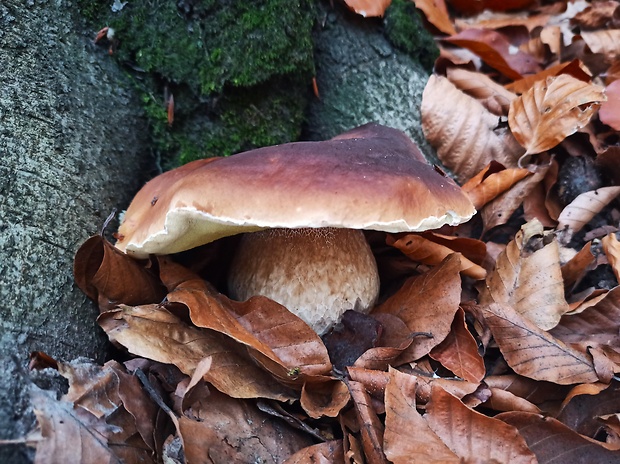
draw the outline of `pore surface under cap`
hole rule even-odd
[[[452,180],[443,176],[426,163],[415,145],[401,131],[370,123],[330,140],[319,142],[300,142],[262,148],[223,158],[197,161],[160,175],[148,183],[136,196],[127,211],[119,232],[118,248],[138,256],[179,252],[230,235],[270,228],[332,227],[378,230],[390,232],[419,231],[437,228],[445,224],[456,225],[472,217],[476,211],[468,198]]]

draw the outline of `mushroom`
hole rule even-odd
[[[193,248],[227,236],[244,233],[233,260],[229,276],[229,294],[233,299],[244,300],[254,295],[266,296],[285,306],[321,334],[330,329],[347,309],[369,312],[379,294],[379,280],[376,263],[362,230],[371,230],[391,232],[422,231],[465,222],[476,213],[472,203],[456,184],[429,165],[414,143],[401,131],[375,124],[366,124],[327,141],[291,143],[248,151],[225,158],[198,160],[154,178],[139,191],[126,212],[118,233],[117,248],[140,259],[152,254],[172,254]]]

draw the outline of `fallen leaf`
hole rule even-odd
[[[513,187],[519,181],[532,174],[528,169],[518,168],[513,168],[507,169],[497,162],[493,161],[478,174],[467,182],[462,188],[467,194],[478,211],[485,205]]]
[[[332,440],[304,448],[288,458],[283,464],[306,464],[310,463],[315,464],[345,464],[344,456],[344,452],[342,440]]]
[[[422,127],[427,140],[437,151],[438,156],[444,165],[463,183],[473,176],[493,160],[497,161],[507,167],[517,167],[517,162],[523,151],[510,132],[502,127],[497,116],[488,111],[480,102],[458,89],[445,77],[431,75],[423,92],[422,107]]]
[[[431,400],[427,405],[424,418],[430,427],[457,456],[465,461],[517,463],[535,464],[537,460],[515,428],[495,419],[472,410],[466,406],[459,400],[438,386],[433,387]]]
[[[424,13],[427,20],[440,31],[446,34],[455,34],[456,31],[450,17],[444,0],[414,0],[415,6]]]
[[[149,262],[139,262],[118,250],[101,236],[97,235],[91,237],[81,245],[74,258],[74,277],[77,285],[88,297],[97,302],[102,311],[120,304],[135,305],[161,302],[165,295],[165,289],[155,274],[147,267]]]
[[[519,314],[543,330],[547,330],[557,325],[562,315],[568,311],[569,307],[564,297],[564,288],[559,259],[559,249],[557,241],[551,236],[545,236],[542,226],[538,221],[532,221],[523,226],[497,259],[495,270],[489,274],[480,294],[480,302],[483,306],[494,302],[511,306]]]
[[[494,81],[483,73],[470,71],[462,68],[449,68],[447,71],[447,78],[459,89],[478,100],[487,110],[497,116],[507,116],[511,100],[516,99],[516,95]]]
[[[607,86],[605,90],[607,100],[602,103],[598,113],[601,122],[608,125],[615,130],[620,132],[620,112],[619,108],[620,104],[620,81],[616,80]]]
[[[458,34],[442,39],[452,44],[466,48],[479,56],[486,64],[500,72],[512,80],[518,80],[525,74],[531,74],[539,71],[540,67],[534,57],[515,48],[504,34],[494,30],[488,29],[476,29],[472,28],[459,32]]]
[[[423,235],[413,233],[409,234],[399,234],[398,239],[395,235],[387,234],[386,243],[398,249],[413,261],[433,266],[440,264],[447,256],[454,253],[454,250],[446,246],[430,240]],[[485,269],[458,253],[457,255],[460,261],[460,271],[465,275],[477,280],[484,279],[487,273]]]
[[[384,451],[387,458],[395,464],[405,464],[414,462],[435,463],[460,463],[459,457],[451,451],[431,429],[427,423],[417,411],[415,402],[416,394],[416,377],[390,369],[390,377],[385,392],[385,405],[386,409],[384,443]]]
[[[402,363],[418,359],[426,354],[435,346],[442,342],[448,334],[455,314],[459,305],[461,289],[460,266],[460,260],[456,254],[451,254],[441,264],[422,276],[415,277],[408,279],[399,291],[373,310],[373,313],[385,313],[392,314],[403,320],[411,332],[420,333],[431,333],[433,337],[415,337],[410,347],[405,350],[399,359]]]
[[[384,426],[380,421],[375,411],[372,409],[370,397],[362,384],[354,381],[348,381],[347,384],[356,412],[360,429],[361,440],[367,464],[378,464],[387,463],[383,450],[383,444]]]
[[[562,211],[558,219],[557,231],[564,231],[566,234],[565,241],[568,242],[574,233],[579,232],[585,224],[586,224],[597,214],[620,194],[620,186],[612,186],[601,188],[583,193],[579,195],[568,205]]]
[[[603,250],[618,282],[620,282],[620,243],[614,233],[610,233],[601,240],[602,244]]]
[[[185,323],[165,309],[156,305],[133,307],[124,306],[117,310],[104,313],[99,317],[99,322],[112,341],[125,347],[133,354],[164,363],[174,364],[184,373],[191,376],[199,362],[204,358],[211,357],[212,363],[205,379],[219,390],[233,397],[246,398],[264,397],[286,401],[297,397],[291,391],[275,382],[271,376],[254,364],[252,360],[242,354],[234,342],[222,335],[212,331],[196,328]]]
[[[490,388],[492,395],[490,399],[483,404],[484,406],[494,411],[504,412],[507,411],[522,411],[536,413],[540,413],[541,411],[538,407],[525,399],[515,395],[508,391],[496,388]]]
[[[591,383],[599,380],[591,360],[588,356],[568,346],[521,316],[508,306],[493,303],[483,307],[484,317],[507,363],[516,373],[533,379],[552,382],[562,385],[577,383]]]
[[[485,368],[483,359],[478,352],[478,346],[476,341],[467,328],[465,318],[465,313],[460,307],[455,316],[450,332],[444,341],[432,349],[429,356],[439,362],[457,376],[471,382],[479,382],[485,377]]]
[[[258,462],[275,464],[282,462],[300,450],[312,444],[311,437],[294,429],[285,422],[269,416],[261,411],[249,401],[231,398],[224,394],[214,391],[191,409],[191,418],[186,415],[179,417],[179,433],[182,439],[185,457],[188,463]]]
[[[546,464],[557,463],[560,457],[563,462],[580,463],[610,463],[617,462],[620,458],[620,452],[608,450],[593,440],[587,439],[555,419],[538,414],[523,412],[508,412],[499,414],[496,418],[516,428],[525,439],[529,447],[535,454],[539,464]]]
[[[602,88],[596,85],[587,83],[566,74],[562,74],[556,77],[549,77],[544,81],[537,82],[527,91],[511,102],[508,118],[510,129],[517,140],[526,150],[526,155],[536,154],[553,148],[568,136],[576,132],[588,123],[606,97]]]
[[[584,246],[578,253],[561,267],[562,276],[565,288],[570,289],[583,278],[587,271],[589,271],[593,269],[596,260],[591,250],[591,242],[587,242]]]
[[[348,388],[343,381],[334,379],[327,379],[323,382],[317,382],[310,384],[305,384],[302,389],[300,403],[309,416],[316,419],[323,417],[337,417],[341,410],[346,406],[350,399]]]
[[[587,72],[587,68],[578,60],[576,59],[569,62],[563,62],[547,68],[533,75],[524,76],[523,78],[506,85],[506,89],[515,93],[516,94],[523,94],[530,90],[536,82],[543,82],[549,77],[554,77],[563,74],[567,74],[585,82],[591,82],[592,76]]]

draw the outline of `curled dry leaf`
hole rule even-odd
[[[611,64],[613,62],[620,56],[620,29],[601,29],[603,30],[591,31],[584,31],[581,33],[581,37],[587,45],[591,52],[595,54],[601,54],[605,58],[606,62]]]
[[[520,79],[523,74],[531,74],[539,71],[540,67],[534,57],[520,50],[516,50],[504,34],[491,29],[472,29],[464,30],[457,34],[449,37],[444,40],[458,46],[466,48],[479,56],[486,64],[500,72],[510,79],[515,80]]]
[[[592,253],[591,248],[592,242],[587,242],[582,249],[561,267],[562,276],[564,281],[564,285],[566,289],[570,289],[585,276],[586,272],[592,270],[595,266],[596,259]]]
[[[459,306],[461,290],[461,279],[459,274],[460,260],[456,254],[451,254],[441,264],[424,275],[411,278],[393,295],[382,304],[374,309],[373,313],[384,313],[393,314],[403,320],[411,332],[421,333],[431,333],[434,337],[415,337],[411,346],[404,351],[399,360],[403,363],[415,360],[427,354],[435,346],[445,339],[449,332],[455,314]]]
[[[413,261],[433,266],[440,264],[447,256],[454,253],[454,250],[449,247],[428,239],[423,235],[414,233],[402,235],[397,239],[392,235],[388,235],[385,243],[398,249]],[[465,275],[477,280],[486,278],[486,270],[480,266],[466,258],[462,253],[457,254],[460,260],[460,271]]]
[[[465,406],[461,401],[438,386],[433,386],[431,401],[427,405],[425,419],[429,426],[457,456],[466,462],[473,461],[533,464],[537,462],[535,457],[515,428],[494,418],[488,417]]]
[[[558,76],[562,74],[567,74],[585,82],[591,82],[592,76],[587,72],[587,68],[577,59],[567,62],[563,62],[545,69],[535,74],[526,76],[521,79],[507,85],[506,86],[507,89],[518,94],[522,94],[530,90],[536,82],[543,82],[549,77]]]
[[[500,127],[498,117],[490,112],[478,101],[455,87],[447,78],[431,75],[424,90],[421,110],[423,131],[427,139],[437,151],[438,156],[444,165],[453,172],[461,183],[465,182],[494,160],[508,167],[516,167],[519,157],[523,154],[523,150],[508,130]]]
[[[433,463],[457,463],[461,462],[458,456],[454,454],[432,430],[427,423],[417,411],[415,402],[416,394],[416,377],[390,369],[389,380],[385,390],[385,405],[386,409],[384,441],[384,452],[388,459],[395,464],[406,464],[414,462]]]
[[[534,453],[540,464],[559,462],[557,457],[561,456],[563,462],[580,463],[610,463],[617,462],[620,458],[620,452],[608,450],[599,443],[584,437],[555,419],[538,414],[523,412],[508,412],[499,414],[496,418],[516,428],[526,441],[529,447]]]
[[[484,378],[485,372],[484,359],[479,355],[477,342],[467,328],[465,320],[465,313],[460,307],[456,314],[449,334],[443,342],[431,350],[429,356],[439,362],[457,376],[471,382],[479,382]]]
[[[490,112],[497,116],[507,116],[510,104],[516,95],[494,81],[484,74],[477,72],[467,70],[463,68],[449,68],[447,71],[447,77],[458,89],[475,98]]]
[[[472,202],[477,210],[511,188],[516,183],[531,174],[529,170],[521,168],[513,168],[507,169],[499,163],[492,160],[489,164],[462,186],[462,190],[466,192]]]
[[[109,336],[110,340],[123,346],[133,354],[164,363],[176,365],[183,373],[191,376],[201,360],[208,357],[212,358],[210,367],[204,379],[229,396],[240,398],[251,398],[262,397],[286,401],[297,397],[291,391],[275,382],[273,378],[257,366],[252,360],[240,353],[236,344],[222,334],[189,326],[165,309],[156,305],[135,307],[122,306],[120,309],[102,314],[99,319],[99,323]]]
[[[615,233],[610,233],[602,239],[602,246],[608,261],[611,266],[617,281],[620,282],[620,243],[617,238]]]
[[[324,382],[303,385],[300,401],[302,406],[309,416],[316,419],[323,417],[336,417],[349,401],[350,397],[347,386],[341,380],[328,380]]]
[[[345,0],[346,5],[352,10],[356,13],[364,17],[379,17],[383,16],[386,10],[391,4],[391,0]]]
[[[562,385],[578,383],[591,383],[599,380],[590,357],[572,348],[541,329],[527,319],[522,317],[509,306],[492,303],[483,308],[484,317],[507,363],[516,373],[532,379],[552,382]]]
[[[536,413],[540,413],[541,411],[538,407],[525,399],[515,395],[508,391],[497,388],[490,388],[492,394],[490,399],[484,403],[484,406],[489,408],[494,411],[522,411]]]
[[[562,231],[566,233],[566,237],[562,237],[566,242],[570,241],[572,234],[579,232],[584,225],[586,224],[597,214],[620,194],[620,186],[612,186],[601,188],[583,193],[579,195],[568,205],[562,211],[558,219],[557,231]]]
[[[135,305],[161,302],[165,294],[165,290],[152,270],[147,267],[148,262],[138,262],[117,249],[100,235],[91,237],[81,245],[74,259],[74,277],[77,285],[87,296],[98,303],[102,311],[120,304]]]
[[[497,259],[494,271],[490,273],[480,293],[480,303],[484,306],[493,302],[511,306],[519,314],[544,330],[552,329],[558,323],[562,315],[568,311],[569,307],[564,297],[564,288],[559,259],[559,249],[557,241],[551,236],[544,237],[544,232],[541,224],[535,220],[524,225]]]
[[[512,101],[508,116],[508,120],[511,131],[517,140],[526,150],[526,155],[535,154],[551,149],[567,137],[586,125],[595,113],[601,102],[605,100],[604,90],[599,86],[587,83],[566,74],[555,77],[549,77],[544,81],[537,82],[527,91],[519,97]]]

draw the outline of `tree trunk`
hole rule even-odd
[[[94,32],[81,33],[84,29],[77,19],[76,0],[54,0],[44,1],[4,0],[0,5],[0,440],[23,438],[36,424],[29,403],[29,386],[32,381],[27,369],[29,351],[39,350],[64,360],[86,355],[101,360],[104,354],[105,341],[94,321],[98,310],[73,284],[72,261],[75,251],[88,236],[97,232],[114,206],[126,204],[152,168],[146,148],[148,131],[136,96],[132,94],[130,85],[107,54],[106,50],[93,44]],[[20,445],[0,446],[0,462],[27,462],[33,455]]]

